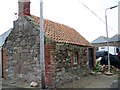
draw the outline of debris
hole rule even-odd
[[[30,84],[31,87],[38,87],[38,83],[34,81],[33,80]]]

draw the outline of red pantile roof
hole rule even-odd
[[[74,44],[86,46],[91,46],[91,44],[83,37],[75,30],[74,29],[69,27],[62,24],[57,23],[46,19],[44,21],[44,26],[45,34],[49,37],[56,42],[62,42]],[[39,26],[40,22],[40,18],[36,16],[31,15],[32,18]]]

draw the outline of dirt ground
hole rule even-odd
[[[60,88],[111,88],[111,85],[112,83],[117,81],[118,79],[118,74],[115,74],[111,76],[107,76],[107,75],[102,74],[100,75],[95,75],[97,76],[91,75],[90,75],[79,80],[73,82],[67,83],[63,85],[60,86]]]
[[[86,77],[85,77],[73,82],[67,83],[63,85],[62,85],[59,87],[57,88],[111,88],[111,84],[112,85],[114,81],[115,83],[117,79],[118,81],[118,74],[115,74],[111,76],[107,76],[107,75],[102,74],[100,75],[90,75]],[[8,85],[9,84],[3,83],[3,87],[6,88],[12,87]],[[26,85],[25,88],[27,88]],[[27,87],[30,88],[30,87],[31,86]]]

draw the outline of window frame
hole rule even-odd
[[[78,64],[78,59],[79,55],[78,57],[78,52],[74,52],[73,59],[74,66],[76,64]]]

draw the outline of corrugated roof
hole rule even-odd
[[[45,18],[44,23],[45,34],[51,38],[53,40],[57,42],[62,42],[74,44],[86,46],[91,46],[91,44],[83,37],[74,29],[62,24],[57,23],[46,19]],[[40,18],[36,16],[32,15],[31,17],[39,26],[40,22]]]
[[[98,43],[102,43],[107,42],[107,37],[101,36],[91,42],[93,44]]]

